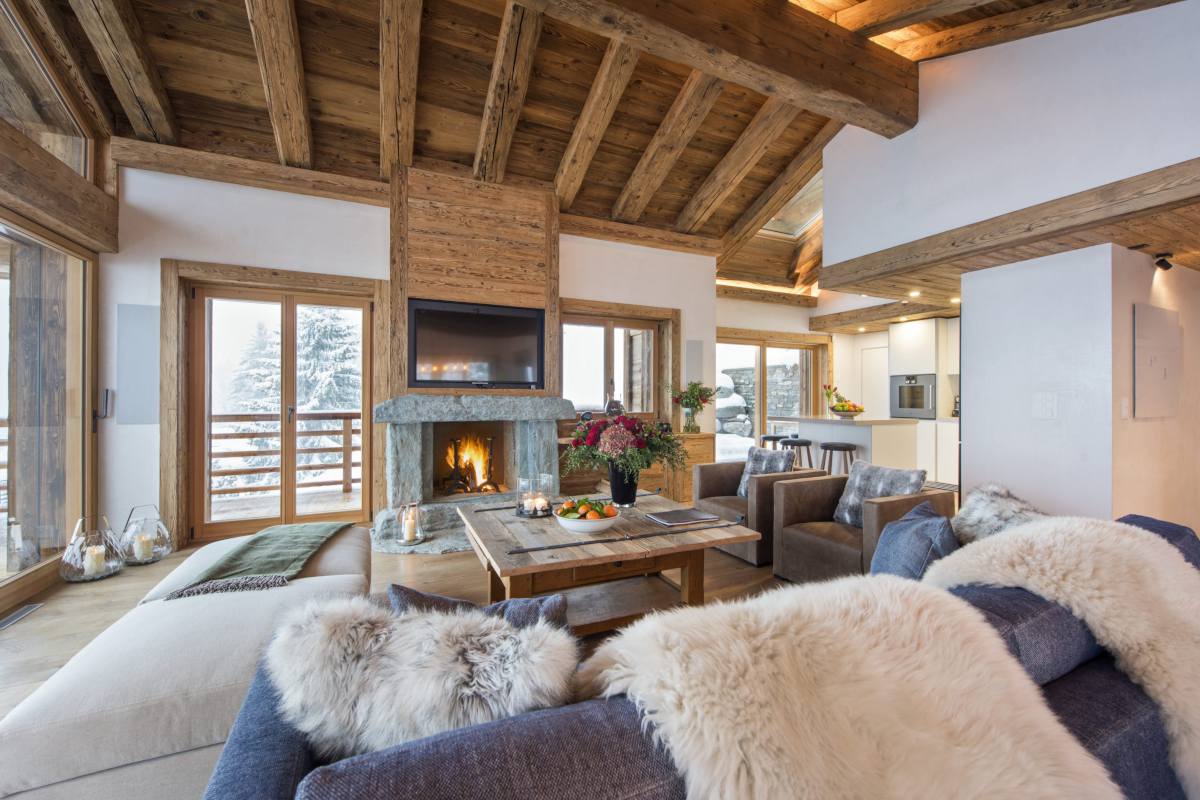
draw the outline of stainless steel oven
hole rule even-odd
[[[890,417],[897,418],[936,419],[936,374],[920,374],[918,375],[895,375],[890,378],[890,388],[891,401]]]

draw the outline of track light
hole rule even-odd
[[[1162,270],[1167,271],[1173,268],[1174,264],[1167,259],[1173,257],[1173,253],[1155,253],[1154,260],[1155,266]]]

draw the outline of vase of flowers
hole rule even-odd
[[[568,471],[598,469],[608,469],[613,504],[622,507],[633,506],[636,500],[639,473],[657,463],[681,469],[685,462],[685,451],[678,439],[668,430],[654,424],[648,424],[636,417],[620,415],[615,417],[581,422],[575,429],[572,440],[566,451],[564,465]]]
[[[705,407],[715,397],[715,390],[696,381],[691,381],[684,390],[673,394],[673,402],[683,409],[685,417],[683,429],[685,433],[699,433],[700,429],[695,419],[697,413]]]
[[[825,399],[825,416],[828,418],[834,418],[831,408],[835,397],[838,393],[838,387],[831,384],[822,384],[822,389]]]

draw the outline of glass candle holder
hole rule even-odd
[[[519,483],[517,513],[522,516],[533,517],[541,517],[550,515],[550,499],[542,487],[541,477],[537,478],[520,478]]]
[[[173,545],[170,533],[163,521],[156,505],[151,504],[134,507],[129,513],[120,539],[121,553],[126,565],[143,565],[155,563],[173,551]]]
[[[104,515],[81,517],[76,523],[71,539],[61,557],[59,570],[62,578],[70,582],[84,582],[102,579],[120,572],[124,562],[118,538]]]
[[[420,507],[416,502],[403,507],[401,519],[401,541],[405,544],[415,544],[424,540]]]

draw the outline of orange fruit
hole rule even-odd
[[[576,505],[575,501],[571,500],[566,500],[562,505],[562,510],[567,511],[573,510]]]
[[[585,504],[579,506],[578,512],[581,516],[585,516],[592,510],[592,506]]]
[[[601,514],[595,510],[590,510],[585,516],[586,519],[593,520],[597,520],[602,519]]]
[[[603,509],[605,517],[613,517],[617,516],[618,512],[615,506],[610,504]]]

